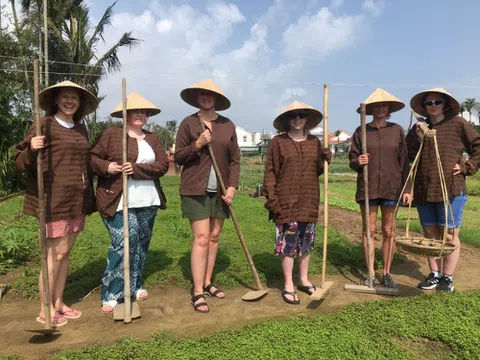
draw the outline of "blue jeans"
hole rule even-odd
[[[428,202],[425,204],[421,204],[417,205],[417,209],[422,227],[423,226],[431,226],[438,225],[445,227],[446,222],[445,217],[444,202]],[[449,229],[461,227],[464,208],[467,200],[467,195],[462,191],[460,195],[451,197],[450,202],[453,215],[453,220],[450,211],[447,212],[448,220],[448,227]]]
[[[376,199],[369,199],[369,205],[372,206],[391,206],[395,207],[397,203],[397,201],[383,198],[378,198]],[[366,203],[365,202],[364,200],[360,200],[359,202],[358,200],[358,204],[362,206]]]

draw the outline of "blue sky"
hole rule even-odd
[[[480,0],[439,0],[435,1],[403,0],[314,0],[292,1],[277,0],[207,1],[136,1],[118,0],[113,26],[107,31],[105,49],[125,31],[133,31],[133,35],[143,40],[141,47],[132,52],[123,49],[119,54],[125,69],[105,80],[100,88],[101,94],[107,96],[100,109],[100,116],[106,116],[120,101],[122,76],[127,78],[127,91],[137,91],[159,106],[163,113],[151,119],[161,124],[172,119],[180,120],[195,110],[179,98],[180,89],[210,76],[220,85],[232,102],[232,108],[222,113],[237,124],[252,131],[273,130],[272,122],[276,115],[293,100],[299,100],[323,110],[323,83],[330,84],[329,128],[332,132],[340,127],[353,132],[360,120],[354,109],[377,87],[382,87],[407,103],[405,109],[393,115],[391,121],[407,126],[410,114],[409,100],[415,93],[433,86],[444,87],[461,102],[467,97],[480,98],[480,81],[478,35],[478,15],[480,11]],[[98,20],[104,10],[113,1],[89,0],[93,20]]]

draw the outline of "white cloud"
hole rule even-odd
[[[173,24],[172,21],[168,20],[161,20],[157,22],[157,31],[161,33],[162,32],[167,32],[171,30]]]
[[[384,0],[364,0],[362,7],[365,10],[369,12],[374,16],[376,17],[380,16],[383,12],[386,5],[386,1]]]
[[[299,59],[317,57],[321,58],[354,45],[361,38],[365,26],[364,21],[364,15],[344,16],[335,17],[328,8],[323,7],[315,14],[311,16],[301,16],[297,23],[289,26],[283,35],[283,40],[286,55],[292,59]]]
[[[345,0],[332,0],[330,5],[329,7],[334,9],[339,8],[343,5],[344,1]]]
[[[137,91],[162,109],[162,113],[151,120],[162,124],[171,119],[179,120],[195,110],[181,100],[179,94],[182,89],[205,78],[212,77],[231,100],[233,107],[224,113],[237,124],[253,131],[272,128],[273,118],[293,99],[313,104],[318,101],[317,90],[310,92],[303,86],[294,85],[304,74],[302,54],[315,61],[353,45],[365,27],[365,14],[336,17],[326,8],[316,10],[312,16],[301,16],[297,23],[290,24],[292,9],[299,4],[284,0],[275,0],[265,13],[254,19],[247,18],[239,6],[226,2],[218,1],[210,3],[203,9],[195,8],[189,5],[166,6],[164,2],[153,0],[141,14],[119,13],[114,15],[113,26],[108,28],[105,34],[108,43],[97,50],[101,55],[126,31],[132,31],[134,37],[144,40],[139,48],[129,52],[125,49],[120,50],[119,57],[123,65],[122,71],[111,75],[100,84],[100,95],[107,95],[98,112],[101,117],[106,116],[120,102],[122,77],[127,78],[127,92]],[[283,52],[278,49],[278,37],[283,32]],[[250,32],[239,33],[247,24]]]
[[[283,93],[281,97],[282,100],[284,101],[295,100],[304,96],[308,93],[307,92],[305,89],[301,88],[286,88]]]

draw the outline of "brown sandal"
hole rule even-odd
[[[208,304],[204,301],[196,304],[194,303],[200,299],[206,300],[205,299],[204,294],[199,294],[195,296],[192,296],[191,300],[191,304],[192,304],[195,311],[202,313],[208,313],[209,311]],[[207,306],[207,310],[201,310],[198,308],[202,306]]]

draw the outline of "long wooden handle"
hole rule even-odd
[[[324,160],[324,238],[323,249],[322,272],[322,290],[324,287],[326,275],[327,254],[328,232],[328,177],[329,165],[327,160]],[[323,106],[324,110],[324,129],[323,133],[324,139],[324,147],[329,148],[328,118],[328,101],[329,89],[327,83],[324,86],[324,102]]]
[[[369,273],[368,285],[371,289],[373,286],[373,275],[371,272],[371,264],[373,260],[370,255],[371,247],[370,225],[369,218],[369,197],[368,174],[368,163],[363,168],[362,172],[363,172],[364,191],[365,195],[364,199],[365,203],[364,207],[365,211],[365,223],[367,246],[367,258],[366,260]],[[366,108],[364,103],[361,103],[360,107],[361,111],[360,118],[361,116],[361,127],[362,149],[362,155],[367,153],[366,126]]]
[[[125,314],[124,322],[129,323],[132,321],[131,316],[131,303],[130,280],[130,270],[129,247],[129,233],[128,210],[128,175],[124,172],[122,173],[123,187],[123,210],[124,242],[124,292]],[[122,160],[124,165],[128,161],[127,156],[127,110],[126,87],[126,79],[122,78],[122,105],[123,125],[122,148]]]
[[[47,262],[48,253],[46,239],[46,223],[44,190],[43,171],[43,149],[39,149],[37,152],[37,183],[38,209],[39,237],[41,256],[42,279],[44,300],[44,310],[45,328],[49,330],[52,326],[51,321],[50,302],[51,304],[48,270],[48,260]],[[36,131],[36,136],[40,136],[42,135],[40,119],[39,96],[39,61],[35,59],[34,64],[34,107]]]
[[[256,284],[257,290],[263,290],[263,287],[261,283],[256,269],[254,263],[247,246],[242,233],[237,219],[234,211],[231,204],[227,204],[229,211],[242,247],[246,256]],[[223,180],[212,148],[210,142],[208,145],[208,149],[214,170],[221,188],[222,194],[225,195],[226,193],[226,188]],[[205,126],[203,122],[201,114],[199,112],[199,122],[203,133],[205,130]]]

